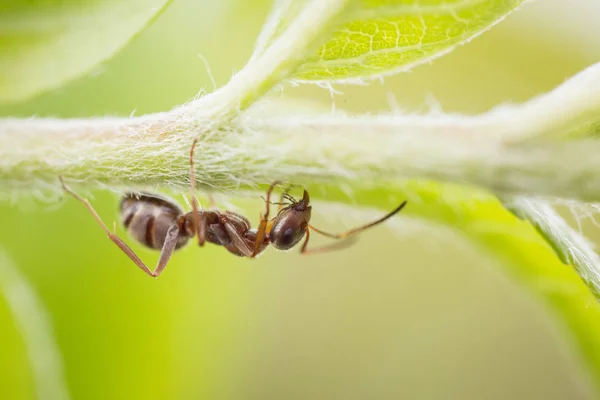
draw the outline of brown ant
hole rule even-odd
[[[152,249],[162,250],[155,270],[151,271],[128,245],[105,225],[88,200],[82,197],[69,188],[60,176],[60,181],[65,191],[73,196],[85,205],[108,236],[139,268],[150,276],[157,277],[163,272],[175,250],[184,246],[192,236],[197,236],[199,245],[203,246],[205,241],[222,246],[235,255],[252,258],[256,257],[270,244],[280,250],[287,250],[293,247],[306,236],[300,252],[306,254],[331,250],[332,246],[314,250],[307,250],[311,230],[331,238],[342,239],[379,224],[396,214],[407,204],[405,200],[398,207],[378,220],[339,234],[333,234],[322,231],[310,225],[311,213],[309,194],[304,190],[302,199],[297,201],[286,193],[283,197],[287,205],[280,202],[280,210],[274,218],[270,219],[271,194],[278,182],[272,184],[266,194],[266,211],[262,216],[258,229],[252,229],[249,220],[240,214],[230,211],[208,210],[199,210],[194,192],[195,184],[193,157],[196,139],[190,151],[190,191],[192,211],[185,214],[174,201],[164,197],[148,193],[128,193],[121,199],[120,208],[122,222],[130,234],[139,242]]]

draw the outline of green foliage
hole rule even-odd
[[[576,350],[581,360],[586,363],[597,389],[600,390],[600,316],[600,304],[583,281],[569,265],[563,264],[552,247],[528,221],[517,218],[500,203],[496,197],[485,192],[453,185],[419,181],[412,181],[402,185],[392,182],[385,186],[386,190],[364,190],[352,197],[355,202],[390,209],[394,204],[385,193],[394,192],[401,198],[419,198],[420,202],[407,207],[404,214],[456,229],[471,243],[492,259],[501,272],[525,287],[529,294],[541,301],[550,311],[560,327]],[[335,189],[320,187],[329,199],[336,198],[342,201],[346,196]],[[475,201],[476,207],[471,206]]]
[[[356,0],[348,7],[348,11],[343,17],[344,24],[334,31],[332,37],[322,45],[316,55],[308,59],[297,71],[295,79],[310,81],[340,81],[373,77],[409,69],[445,53],[458,44],[464,43],[499,21],[521,4],[524,0],[433,0],[416,2],[409,0]]]
[[[124,46],[167,6],[170,0],[121,0],[117,1],[77,0],[70,1],[50,0],[25,1],[21,0],[7,0],[0,3],[0,103],[21,101],[47,90],[59,87],[69,81],[89,71],[99,63],[107,59]]]
[[[455,321],[443,319],[490,300],[494,284],[484,282],[479,297],[467,298],[462,308],[453,306],[443,291],[448,282],[440,277],[445,269],[449,280],[455,279],[461,294],[473,275],[459,275],[460,263],[449,260],[458,252],[446,238],[433,242],[441,247],[440,256],[424,271],[420,282],[412,276],[393,275],[411,270],[424,256],[417,252],[434,253],[422,243],[430,243],[427,233],[418,237],[416,251],[381,230],[369,234],[373,244],[307,261],[294,254],[267,254],[248,269],[248,260],[235,259],[217,247],[191,247],[176,255],[166,274],[157,282],[148,279],[109,243],[80,204],[71,199],[59,213],[16,213],[7,207],[0,210],[4,225],[15,228],[0,231],[2,243],[39,290],[52,314],[66,366],[69,386],[76,398],[180,397],[217,399],[218,385],[243,394],[254,371],[263,371],[262,360],[277,366],[277,373],[264,379],[262,390],[277,390],[273,384],[289,371],[298,382],[295,366],[304,358],[329,387],[339,385],[331,376],[342,371],[353,361],[362,365],[359,349],[381,344],[380,352],[370,351],[377,360],[356,376],[385,388],[373,367],[386,358],[386,374],[401,375],[396,360],[403,359],[410,345],[397,339],[413,329],[415,338],[441,334],[448,344],[447,353],[435,354],[431,359],[455,362],[473,352],[453,358],[454,342],[445,335]],[[477,268],[484,258],[547,307],[564,330],[596,382],[600,382],[600,307],[575,272],[561,261],[530,224],[515,217],[492,194],[467,187],[414,180],[404,184],[382,178],[350,183],[350,197],[340,183],[321,184],[312,160],[285,147],[291,137],[277,149],[301,160],[287,168],[306,180],[319,215],[319,199],[389,209],[400,199],[410,200],[399,224],[411,219],[459,232],[477,253]],[[298,48],[292,63],[283,58],[257,91],[259,97],[281,78],[330,82],[377,76],[422,63],[479,34],[519,5],[521,1],[348,1],[337,20],[318,28],[325,38],[317,57],[303,59],[314,50],[311,39]],[[76,6],[70,2],[16,3],[10,11],[24,18],[9,18],[10,14],[0,12],[0,101],[14,101],[64,83],[108,57],[145,24],[159,7],[136,14],[140,2],[80,2],[84,10],[96,12],[92,19],[75,12]],[[95,159],[99,147],[112,142],[101,137],[97,144],[90,140],[86,151],[57,152],[54,143],[39,162],[44,172],[35,178],[56,185],[55,172],[45,163],[57,153],[79,163],[82,180],[87,179],[85,162],[93,162],[104,178],[124,177],[115,172],[135,163],[135,172],[145,172],[141,144],[130,144],[126,153]],[[2,342],[11,343],[8,359],[0,362],[1,377],[12,373],[21,383],[30,381],[17,353],[24,352],[12,325],[0,332]],[[291,26],[306,2],[281,0],[276,3],[288,6],[254,53],[257,58]],[[180,153],[173,155],[162,145],[160,157],[146,157],[167,176],[187,180],[187,137]],[[329,354],[345,333],[350,335],[350,343],[331,364],[316,365],[323,356],[301,348],[306,337],[334,326],[341,331],[317,342],[319,352]],[[393,286],[387,301],[391,311],[374,327],[355,318],[363,307],[379,295],[386,282]],[[252,144],[253,138],[242,138],[238,149],[243,159],[251,145],[260,151],[248,163],[273,165],[266,148],[277,144],[277,138]],[[201,173],[231,174],[220,150],[207,154]],[[107,223],[117,218],[116,199],[104,193],[93,201]],[[502,330],[509,317],[485,308],[483,313],[491,315],[487,335]],[[439,311],[439,332],[423,321],[428,301]],[[64,21],[71,23],[65,44],[47,30]],[[296,315],[289,306],[303,297],[322,301]],[[507,330],[513,341],[539,340],[528,332]],[[280,334],[286,324],[298,328],[288,347],[280,347],[288,338]],[[111,28],[107,37],[98,34],[103,15],[110,15]],[[61,73],[45,74],[49,59],[61,61]],[[503,353],[488,343],[481,359],[489,360]],[[132,90],[130,70],[113,86]],[[319,160],[331,167],[336,148],[321,154]],[[346,289],[349,294],[336,308],[330,301]],[[349,152],[345,157],[355,163],[364,160],[360,152]],[[153,253],[132,245],[151,265]],[[188,84],[175,73],[167,86]],[[487,327],[477,319],[473,327],[479,336]],[[310,316],[323,314],[323,324],[310,324]],[[3,305],[0,301],[0,321],[10,320]],[[260,204],[253,204],[246,215],[254,217]],[[462,370],[456,367],[456,376],[441,383],[460,380]],[[208,48],[218,35],[201,39]],[[48,24],[40,24],[40,11],[46,12]],[[156,56],[154,47],[147,54],[149,64]],[[19,26],[32,35],[14,35]],[[24,162],[19,167],[31,174],[31,165]],[[186,51],[197,51],[196,37]],[[266,351],[260,352],[259,340],[267,341]],[[143,142],[160,145],[148,134]],[[100,38],[105,52],[92,45]],[[84,101],[70,99],[75,110]],[[496,304],[504,306],[505,297],[496,297]],[[389,334],[387,342],[379,340],[381,332]],[[216,68],[229,70],[231,66],[224,62]],[[189,126],[172,121],[177,130]],[[418,293],[412,297],[404,292],[412,288]],[[134,106],[119,111],[126,117]],[[378,242],[388,239],[388,246],[377,247]],[[297,140],[308,128],[294,133]],[[22,391],[23,383],[8,390]],[[307,154],[323,148],[305,148]],[[502,309],[520,312],[522,307]],[[339,133],[340,143],[349,138]],[[366,106],[373,96],[364,96]],[[475,346],[469,337],[465,346]],[[15,48],[24,50],[18,58]]]

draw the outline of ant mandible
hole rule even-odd
[[[270,219],[271,194],[279,182],[272,183],[266,194],[266,210],[262,216],[258,229],[252,229],[249,220],[240,214],[231,211],[205,210],[199,209],[194,191],[195,187],[195,180],[193,158],[197,140],[194,140],[190,153],[190,192],[192,211],[185,214],[174,201],[158,195],[147,193],[128,193],[121,199],[120,208],[122,223],[134,239],[152,249],[162,250],[155,270],[151,271],[129,246],[114,232],[109,230],[88,200],[79,195],[67,186],[61,176],[59,178],[64,190],[84,204],[108,236],[142,271],[153,277],[158,277],[164,270],[174,251],[186,245],[190,238],[197,236],[199,246],[203,246],[206,241],[224,247],[230,252],[238,256],[253,258],[260,254],[270,243],[278,250],[289,250],[297,244],[306,236],[300,252],[305,255],[313,252],[330,250],[333,248],[323,248],[311,251],[307,248],[311,230],[333,239],[342,239],[379,224],[396,214],[407,204],[405,200],[398,207],[378,220],[338,234],[327,233],[310,225],[311,213],[309,194],[304,190],[302,200],[296,201],[286,193],[282,197],[290,203],[285,206],[280,201],[280,210],[274,218]]]

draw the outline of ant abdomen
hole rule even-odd
[[[122,221],[131,236],[141,243],[150,248],[160,250],[165,242],[168,229],[175,224],[179,224],[181,230],[187,230],[189,224],[185,224],[185,217],[182,211],[177,204],[166,198],[152,194],[144,193],[129,193],[124,196],[121,202],[120,209]],[[177,239],[176,249],[185,245],[194,233],[182,232]]]

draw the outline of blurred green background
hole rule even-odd
[[[68,386],[73,399],[506,399],[556,399],[593,398],[590,388],[567,343],[543,308],[497,271],[493,262],[448,230],[398,218],[399,230],[381,227],[362,235],[355,247],[336,253],[301,258],[300,254],[269,251],[256,261],[241,260],[212,245],[199,250],[194,244],[177,253],[160,280],[148,279],[107,239],[81,205],[69,199],[58,205],[35,198],[0,205],[0,242],[33,285],[48,310],[63,359]],[[369,112],[390,110],[390,92],[404,110],[425,111],[440,105],[447,111],[482,112],[499,103],[524,100],[548,90],[600,58],[600,28],[592,16],[600,14],[600,5],[594,0],[548,0],[531,3],[491,31],[440,60],[368,87],[346,87],[333,99],[338,109]],[[177,0],[160,18],[119,54],[84,77],[24,104],[0,107],[0,116],[56,116],[127,115],[167,110],[192,98],[200,88],[213,89],[199,52],[208,60],[218,84],[223,84],[247,60],[271,1],[215,1]],[[0,398],[7,399],[35,399],[33,378],[23,341],[4,298],[0,297]],[[360,223],[315,204],[314,224],[339,230]],[[107,223],[118,219],[116,195],[95,191],[92,201]],[[286,88],[284,96],[301,96],[331,106],[330,93],[314,87]],[[259,199],[233,203],[255,222],[262,204]],[[144,260],[153,265],[158,255],[132,243]]]

